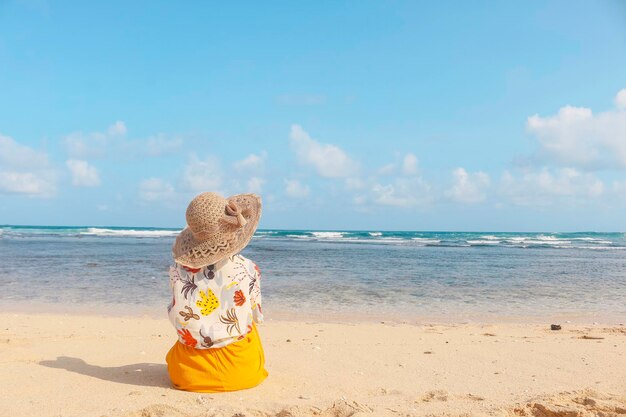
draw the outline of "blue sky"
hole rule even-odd
[[[187,202],[200,191],[257,192],[264,198],[263,228],[531,231],[589,230],[626,231],[626,18],[626,5],[621,1],[439,2],[390,1],[241,3],[234,6],[216,2],[131,2],[0,1],[0,224],[101,225],[183,227]]]

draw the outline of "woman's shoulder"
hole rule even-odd
[[[194,274],[200,272],[204,268],[196,268],[190,267],[180,263],[173,261],[170,266],[170,271],[174,270],[180,272],[184,272]]]
[[[245,257],[242,255],[235,255],[229,258],[228,267],[224,269],[227,271],[229,270],[234,271],[239,273],[243,273],[253,280],[259,278],[261,274],[260,270],[256,263],[250,259]]]
[[[240,269],[243,267],[251,272],[254,271],[259,272],[259,269],[256,263],[250,259],[239,254],[238,255],[234,255],[220,261],[213,265],[209,265],[198,268],[189,267],[174,261],[170,266],[170,275],[176,275],[189,274],[194,275],[208,270],[216,272],[220,271],[226,273],[230,270],[235,269]]]
[[[233,256],[229,258],[230,262],[241,265],[249,266],[253,268],[256,268],[256,263],[250,259],[239,254]]]

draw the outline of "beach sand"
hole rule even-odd
[[[166,319],[93,316],[70,314],[0,313],[0,385],[0,416],[162,417],[203,416],[456,416],[626,416],[626,326],[564,324],[561,331],[551,331],[548,325],[511,323],[489,324],[407,324],[384,322],[337,323],[313,321],[268,320],[260,329],[270,375],[264,383],[251,390],[220,394],[201,394],[178,391],[170,386],[164,360],[165,354],[175,340],[173,330]]]

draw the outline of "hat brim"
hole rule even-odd
[[[216,263],[223,259],[237,254],[246,247],[257,229],[262,209],[261,198],[254,194],[239,194],[226,199],[234,202],[239,207],[244,209],[248,214],[245,218],[247,222],[244,226],[231,231],[221,232],[216,239],[199,240],[195,238],[190,228],[186,227],[177,237],[172,249],[174,260],[178,263],[193,268],[199,268]]]

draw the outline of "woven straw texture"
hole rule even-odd
[[[261,200],[259,196],[252,194],[242,194],[233,196],[227,199],[215,193],[206,192],[199,195],[192,200],[187,209],[186,216],[187,226],[177,237],[172,250],[175,261],[188,267],[199,268],[216,263],[220,260],[239,253],[249,242],[257,228],[261,213]]]

